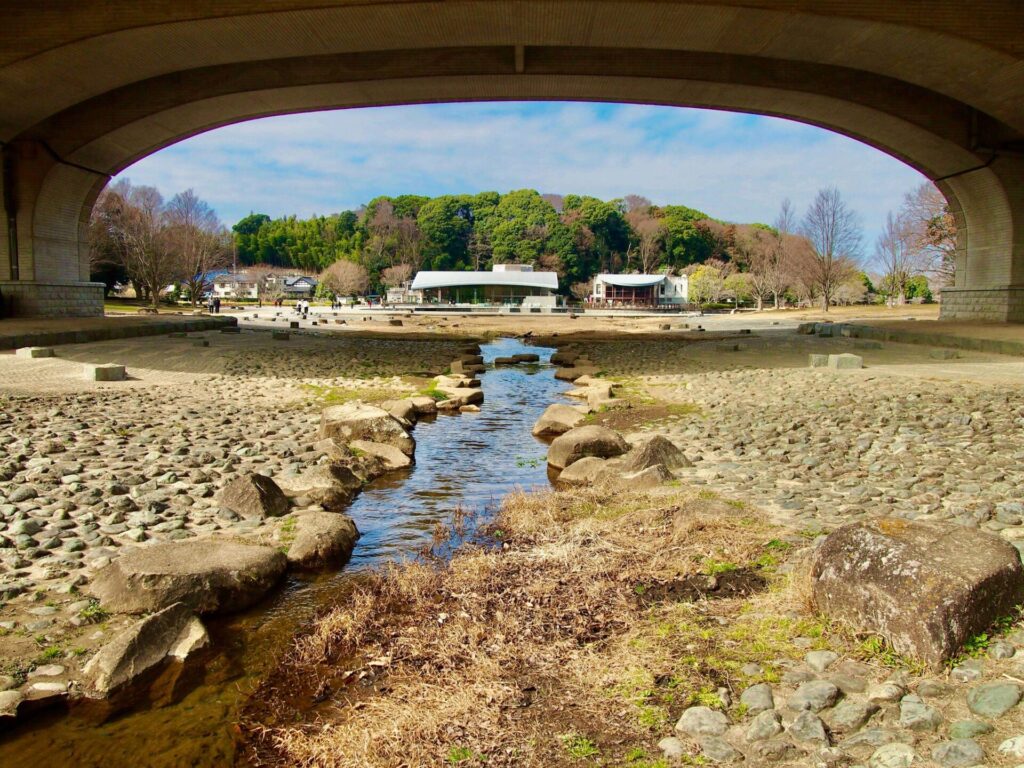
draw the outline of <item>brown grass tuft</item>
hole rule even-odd
[[[674,488],[651,493],[611,494],[598,491],[510,495],[489,531],[498,546],[463,546],[448,563],[432,560],[386,568],[358,587],[348,601],[321,617],[296,643],[283,664],[254,697],[245,728],[250,758],[261,764],[314,766],[576,766],[582,754],[598,755],[613,765],[627,754],[657,756],[655,745],[684,707],[695,701],[713,704],[716,689],[739,683],[744,660],[763,662],[769,676],[772,660],[804,652],[788,644],[795,633],[824,638],[829,628],[801,613],[799,599],[782,578],[771,578],[782,534],[743,509]],[[747,571],[770,577],[769,590],[715,599],[717,580]],[[651,599],[683,581],[701,597],[696,600]]]

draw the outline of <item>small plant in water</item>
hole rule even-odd
[[[540,465],[541,460],[538,458],[526,458],[520,457],[516,459],[516,466],[520,468],[535,468]]]

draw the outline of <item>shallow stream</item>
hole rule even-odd
[[[60,766],[83,768],[230,766],[234,761],[235,723],[240,706],[291,639],[319,609],[341,599],[360,572],[389,561],[413,557],[431,542],[436,525],[449,522],[458,507],[486,521],[509,491],[548,485],[545,444],[531,436],[531,427],[549,403],[562,401],[565,384],[554,379],[554,369],[547,365],[524,365],[490,368],[481,378],[486,399],[479,413],[443,415],[415,426],[417,464],[411,469],[379,478],[358,495],[348,510],[362,534],[349,565],[341,572],[305,578],[290,575],[284,585],[253,609],[241,614],[207,621],[215,653],[200,665],[175,670],[162,681],[167,692],[164,704],[130,710],[97,725],[95,714],[80,708],[30,716],[24,725],[0,736],[0,765],[22,768]],[[485,361],[531,351],[545,360],[555,350],[530,347],[515,339],[502,339],[482,346]]]

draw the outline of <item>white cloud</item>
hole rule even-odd
[[[922,176],[899,161],[851,139],[792,121],[718,111],[625,105],[513,103],[435,105],[348,110],[276,117],[230,126],[194,137],[146,158],[122,173],[136,182],[157,185],[168,195],[191,186],[231,223],[254,209],[272,215],[327,213],[355,207],[379,194],[436,194],[531,187],[546,192],[591,194],[606,199],[638,192],[659,203],[682,203],[730,221],[772,221],[782,199],[789,197],[801,212],[821,186],[837,186],[861,215],[870,242],[890,209],[898,206],[904,192],[923,181]]]

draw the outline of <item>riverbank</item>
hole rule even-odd
[[[326,766],[462,765],[469,766],[667,766],[696,764],[925,766],[1018,765],[1024,714],[1019,708],[1024,633],[1018,614],[971,638],[964,653],[939,669],[899,656],[878,636],[861,634],[816,614],[809,601],[807,558],[828,533],[847,523],[888,516],[982,530],[1020,547],[1024,522],[1019,500],[1021,362],[972,352],[950,356],[915,346],[781,335],[691,346],[627,341],[571,344],[610,379],[627,405],[594,413],[586,422],[616,428],[634,445],[658,434],[671,440],[692,463],[658,488],[581,489],[510,498],[486,536],[445,563],[424,563],[388,570],[316,622],[251,700],[245,727],[248,755],[260,764]],[[863,355],[865,369],[843,372],[807,368],[808,354],[846,353]]]

